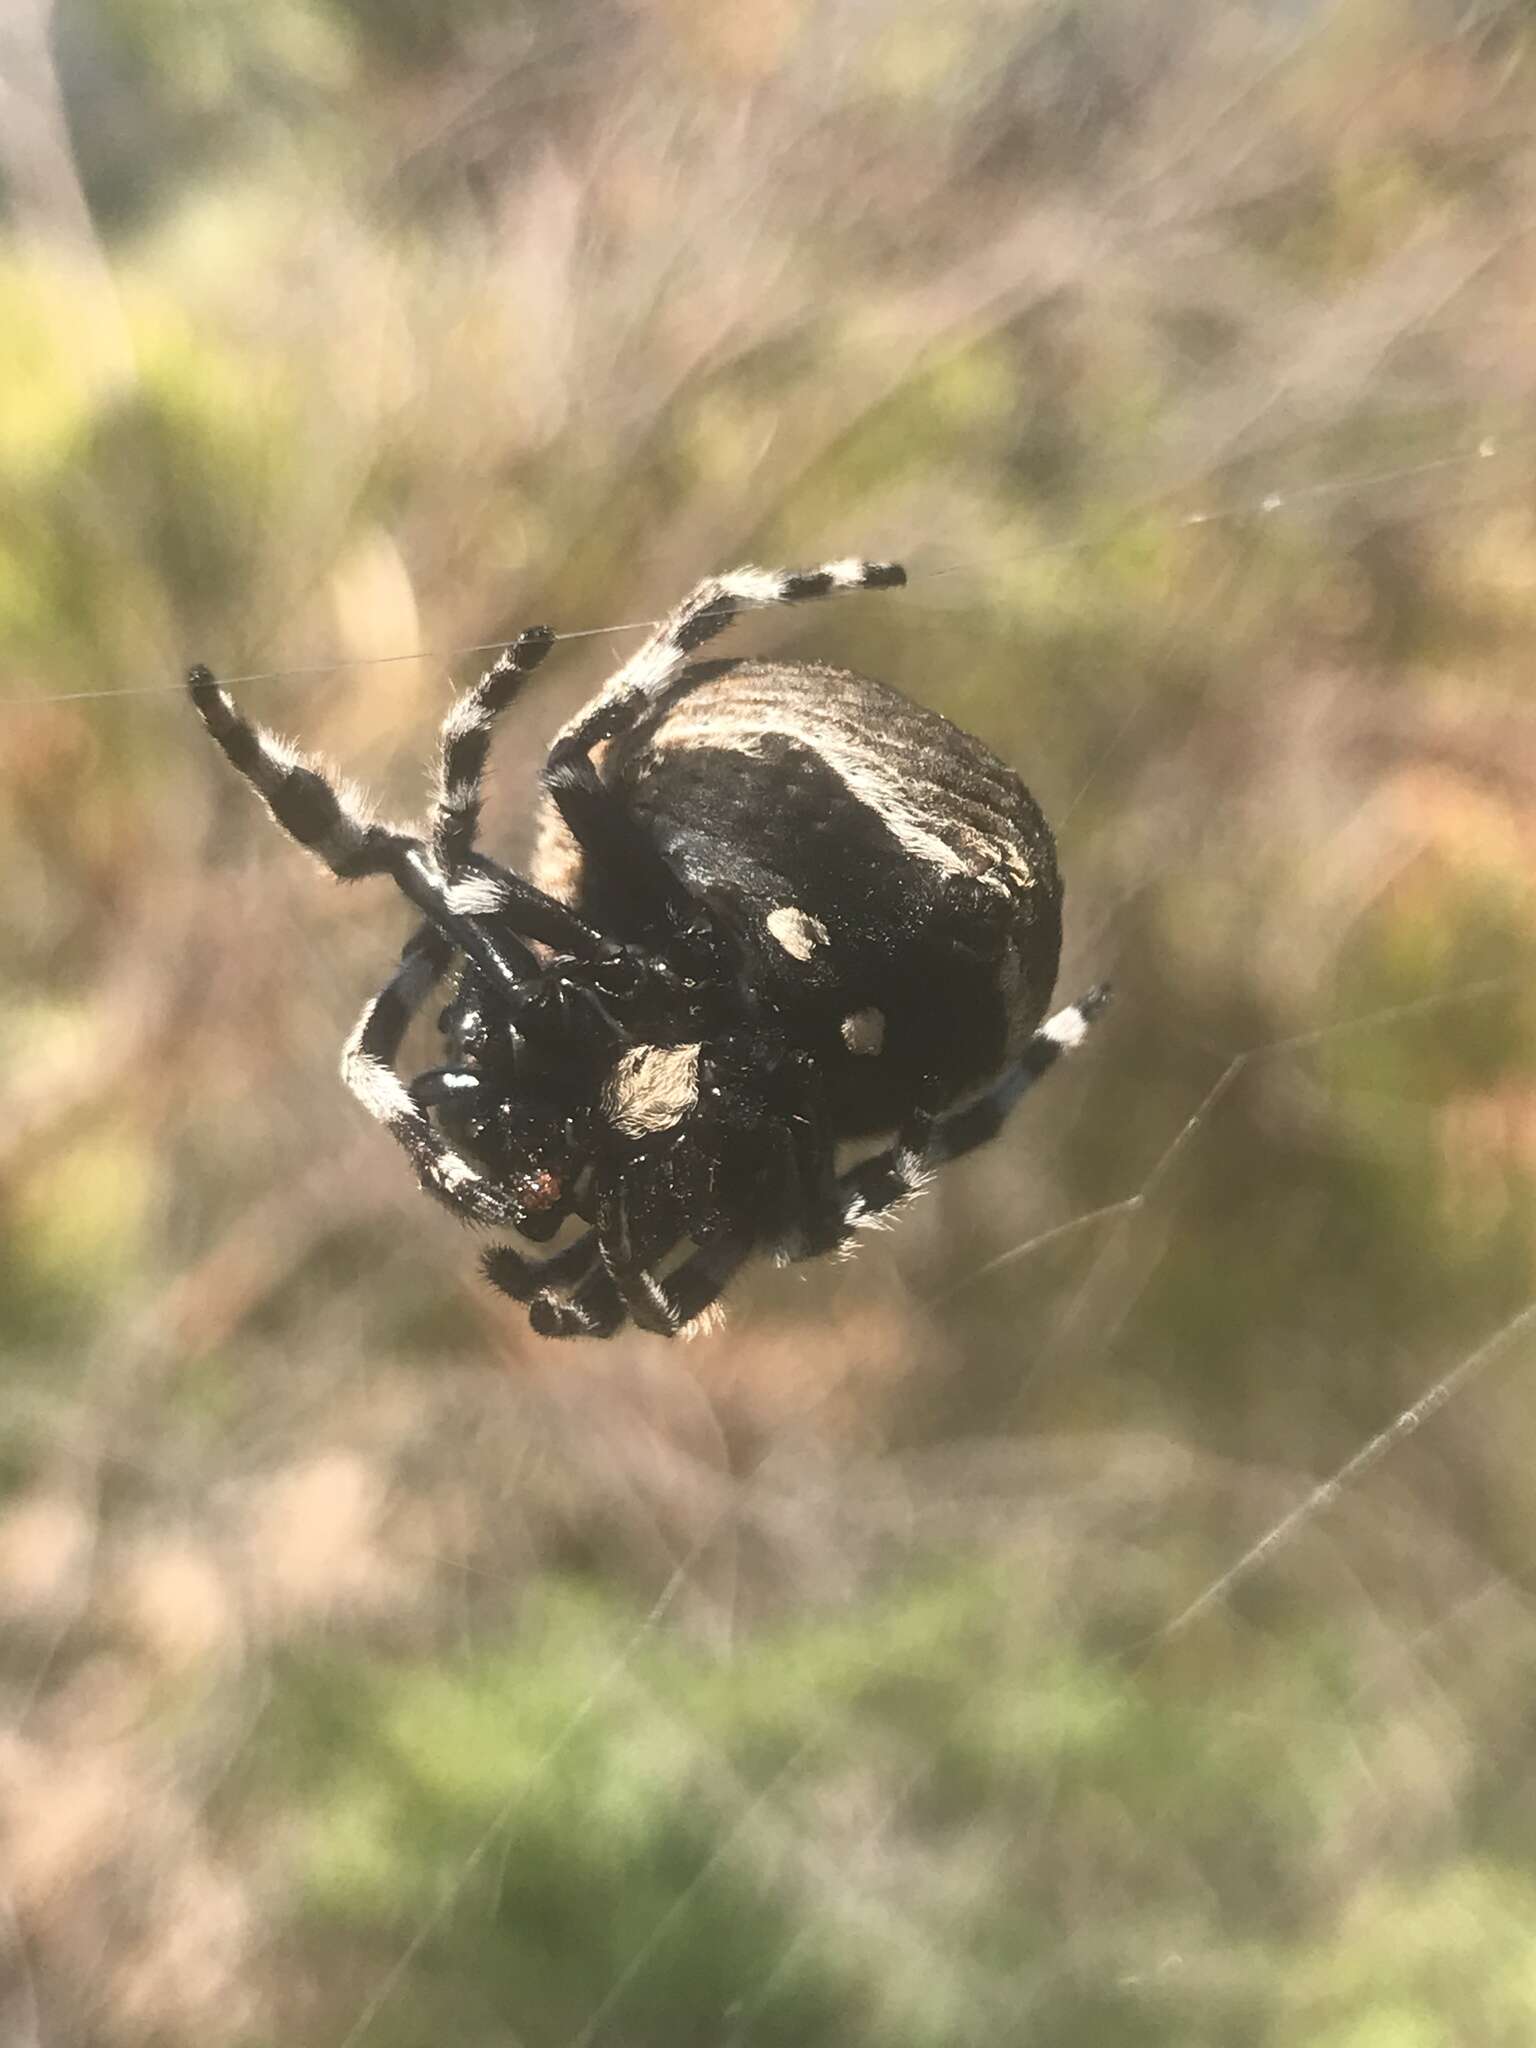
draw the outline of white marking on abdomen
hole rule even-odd
[[[807,961],[817,947],[829,943],[829,931],[820,920],[793,906],[782,906],[769,913],[765,920],[767,932],[785,952],[798,961]]]
[[[877,1007],[867,1007],[844,1017],[840,1027],[841,1035],[849,1052],[856,1056],[876,1057],[883,1048],[886,1026],[885,1015]]]
[[[1011,891],[995,870],[1009,861],[1008,848],[966,828],[954,827],[975,845],[975,856],[969,860],[930,828],[910,801],[900,777],[889,773],[871,753],[848,745],[835,728],[801,722],[778,707],[757,703],[729,708],[717,698],[703,713],[689,717],[687,699],[659,722],[648,743],[655,754],[671,748],[708,747],[761,759],[768,739],[784,739],[803,748],[841,780],[852,797],[871,811],[908,853],[944,875],[969,876],[1005,896]]]

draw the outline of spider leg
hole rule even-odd
[[[1076,1050],[1111,999],[1112,990],[1102,983],[1056,1013],[1039,1028],[1016,1062],[986,1094],[961,1109],[936,1117],[920,1108],[889,1148],[847,1171],[838,1182],[843,1198],[844,1234],[921,1190],[933,1168],[963,1155],[993,1138],[1020,1099],[1065,1054]]]
[[[641,1328],[658,1334],[672,1335],[679,1325],[672,1320],[668,1297],[662,1283],[649,1272],[646,1260],[634,1243],[630,1225],[630,1208],[621,1186],[599,1191],[596,1215],[596,1234],[602,1265],[622,1311]]]
[[[699,648],[721,633],[740,611],[820,597],[840,591],[901,586],[906,580],[900,565],[847,560],[804,572],[765,571],[747,567],[701,582],[611,679],[597,699],[556,737],[544,768],[544,784],[566,825],[588,855],[608,872],[627,874],[637,907],[664,930],[698,918],[699,905],[677,880],[665,860],[603,780],[591,756],[593,747],[629,732],[653,710]]]
[[[855,1227],[866,1224],[922,1190],[927,1184],[934,1159],[934,1145],[941,1123],[929,1106],[921,1103],[903,1124],[891,1146],[862,1161],[838,1177],[836,1184],[841,1206],[840,1223],[832,1242],[846,1243]]]
[[[319,764],[282,739],[247,720],[208,669],[200,665],[189,670],[186,685],[208,731],[235,768],[252,784],[278,824],[340,879],[349,880],[376,874],[392,874],[404,851],[417,843],[406,831],[373,821],[360,791],[329,776]]]
[[[671,1337],[693,1318],[685,1297],[680,1295],[677,1286],[683,1275],[697,1266],[701,1274],[719,1267],[719,1278],[706,1295],[711,1302],[749,1251],[749,1242],[743,1242],[739,1251],[717,1243],[701,1247],[674,1274],[663,1280],[651,1270],[652,1258],[666,1257],[666,1247],[638,1246],[631,1231],[629,1202],[620,1184],[601,1192],[597,1209],[596,1234],[602,1269],[613,1292],[606,1306],[648,1333]],[[691,1285],[688,1296],[698,1289]]]
[[[747,1228],[727,1212],[695,1218],[682,1234],[693,1237],[695,1249],[664,1277],[654,1269],[676,1246],[637,1245],[630,1227],[628,1198],[622,1184],[608,1189],[599,1200],[596,1226],[603,1264],[631,1321],[644,1332],[669,1337],[682,1333],[713,1306],[742,1265],[766,1239],[762,1222]],[[817,1249],[827,1249],[841,1240],[841,1208],[830,1170],[831,1148],[820,1140],[820,1124],[808,1116],[801,1125],[788,1117],[772,1119],[773,1156],[760,1158],[755,1183],[758,1199],[787,1217],[797,1205],[809,1214],[796,1225],[796,1241],[807,1243],[825,1214],[826,1231],[817,1238]],[[825,1189],[818,1177],[818,1163],[824,1172]]]
[[[473,849],[483,797],[484,772],[495,722],[519,692],[525,679],[541,664],[555,643],[555,635],[545,626],[528,629],[503,652],[474,688],[457,697],[441,723],[432,806],[427,820],[434,859],[444,875],[456,875]]]
[[[540,1259],[530,1259],[511,1246],[500,1244],[486,1248],[481,1259],[482,1270],[491,1284],[517,1302],[527,1304],[543,1292],[554,1298],[556,1289],[582,1282],[599,1262],[596,1231],[589,1229],[562,1250]]]
[[[645,1275],[646,1316],[630,1302],[630,1313],[637,1326],[659,1335],[672,1336],[687,1332],[689,1326],[711,1309],[754,1250],[755,1238],[744,1235],[724,1238],[695,1250],[664,1281]]]
[[[567,1298],[548,1290],[537,1293],[529,1303],[529,1322],[536,1335],[556,1338],[581,1337],[608,1338],[626,1324],[626,1311],[617,1286],[599,1257]]]
[[[934,1128],[926,1163],[936,1165],[957,1158],[993,1138],[1018,1102],[1064,1055],[1077,1050],[1112,999],[1112,987],[1106,983],[1097,985],[1050,1017],[1037,1031],[1020,1056],[995,1087],[977,1101],[940,1119]]]
[[[835,1141],[827,1132],[821,1086],[812,1060],[799,1061],[797,1098],[782,1108],[780,1128],[785,1157],[786,1188],[795,1213],[794,1231],[780,1238],[775,1248],[781,1258],[809,1259],[833,1250],[846,1239],[845,1193],[835,1167]]]
[[[752,1252],[756,1240],[751,1234],[736,1234],[698,1247],[670,1274],[663,1279],[643,1265],[613,1260],[604,1248],[603,1265],[618,1302],[639,1330],[666,1337],[675,1336],[711,1307]]]
[[[317,761],[247,719],[208,670],[200,666],[189,671],[187,688],[211,735],[237,770],[251,783],[279,825],[342,881],[383,874],[392,877],[408,899],[502,991],[513,996],[527,973],[530,956],[517,946],[510,959],[476,920],[494,911],[526,936],[586,958],[605,951],[604,942],[573,913],[522,878],[474,858],[474,871],[457,880],[443,870],[415,834],[372,820],[360,795],[328,774]]]
[[[610,680],[597,699],[555,738],[549,766],[587,755],[593,745],[624,732],[657,705],[666,689],[681,673],[689,657],[725,629],[739,612],[860,589],[899,587],[906,583],[905,571],[897,564],[844,560],[807,571],[763,571],[749,566],[700,582]]]
[[[423,925],[407,940],[398,969],[377,996],[365,1006],[342,1051],[341,1072],[345,1085],[409,1156],[421,1186],[463,1220],[475,1226],[501,1228],[517,1225],[520,1213],[513,1198],[500,1190],[447,1143],[397,1072],[395,1065],[407,1027],[450,963],[454,948],[430,925]]]

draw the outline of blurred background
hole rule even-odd
[[[702,0],[8,0],[0,27],[0,1343],[0,2040],[87,2047],[944,2048],[1522,2048],[1536,2037],[1536,1329],[1532,634],[1536,612],[1536,18],[1528,0]],[[281,838],[211,749],[176,686],[189,658],[238,676],[253,714],[324,750],[409,815],[437,719],[488,643],[536,619],[574,633],[652,618],[709,569],[854,554],[903,559],[911,587],[743,624],[732,647],[811,652],[877,673],[980,733],[1025,775],[1058,828],[1069,893],[1064,996],[1109,975],[1120,999],[1089,1048],[853,1262],[751,1274],[712,1340],[541,1346],[335,1081],[336,1047],[410,925],[387,889],[338,890]],[[487,842],[522,859],[540,749],[636,635],[563,647],[500,739]]]

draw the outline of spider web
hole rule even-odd
[[[1130,1668],[1140,1668],[1224,1602],[1340,1501],[1408,1438],[1495,1367],[1530,1363],[1536,1304],[1533,1297],[1447,1366],[1419,1395],[1316,1484],[1298,1483],[1299,1497],[1176,1610],[1123,1653]],[[1132,1194],[1021,1241],[925,1305],[942,1305],[999,1270],[1031,1257],[1068,1236],[1132,1223],[1149,1209],[1187,1147],[1196,1142],[1225,1096],[1252,1062],[1280,1059],[1347,1034],[1387,1030],[1409,1018],[1515,992],[1514,977],[1371,1014],[1244,1052],[1231,1060]],[[622,2011],[625,1992],[687,1910],[691,1898],[738,1849],[782,1784],[806,1763],[815,1739],[809,1738],[741,1802],[712,1854],[634,1950],[625,1969],[606,1987],[585,2023],[570,2036],[575,2048],[590,2048],[607,2022]],[[640,1647],[664,1622],[708,1550],[747,1508],[759,1475],[746,1474],[726,1511],[698,1537],[555,1740],[537,1759],[534,1774],[556,1767],[562,1750],[610,1692],[622,1685]],[[420,1921],[343,2038],[342,2048],[363,2041],[443,1919],[458,1909],[467,1886],[484,1864],[507,1852],[518,1812],[534,1789],[523,1783],[499,1806],[433,1907]],[[994,2026],[1018,2017],[1018,1986],[1000,1972],[971,1986],[977,2020]],[[726,2041],[749,2040],[753,2009],[765,2002],[805,1935],[801,1933],[737,2013]],[[1422,1655],[1432,1634],[1464,1622],[1469,1604],[1465,1596],[1397,1655]],[[892,1822],[906,1787],[896,1786],[870,1826],[870,1837]],[[1101,1294],[1102,1253],[1078,1295]],[[1473,1603],[1488,1601],[1509,1587],[1495,1580],[1469,1596]],[[891,1936],[904,1943],[923,1938],[920,1930],[903,1921]],[[1122,1282],[1111,1319],[1125,1316],[1130,1289]]]
[[[1529,1257],[1496,1268],[1473,1248],[1441,1272],[1439,1312],[1363,1353],[1330,1416],[1293,1348],[1326,1334],[1280,1290],[1258,1297],[1244,1387],[1275,1390],[1235,1415],[1216,1379],[1208,1412],[1178,1397],[1180,1348],[1203,1355],[1193,1263],[1224,1258],[1268,1213],[1252,1190],[1284,1181],[1276,1262],[1303,1310],[1312,1274],[1335,1275],[1325,1242],[1380,1185],[1368,1172],[1434,1088],[1473,1192],[1495,1204],[1488,1153],[1519,1157],[1526,957],[1432,943],[1393,976],[1319,975],[1282,1001],[1222,1002],[1205,952],[1179,953],[1203,906],[1151,936],[1175,956],[1165,975],[1137,910],[1187,863],[1207,873],[1206,819],[1125,834],[1114,806],[1177,693],[1103,700],[1084,753],[1045,746],[1075,918],[1073,960],[1123,994],[1099,1038],[993,1151],[945,1180],[847,1272],[762,1277],[713,1351],[539,1359],[450,1277],[469,1262],[448,1232],[415,1221],[341,1114],[296,1142],[306,1115],[272,1107],[376,967],[379,929],[357,898],[296,887],[264,922],[255,889],[233,899],[271,947],[308,971],[307,1003],[282,1017],[260,1106],[205,1093],[255,1164],[230,1202],[170,1226],[178,1261],[166,1286],[116,1307],[73,1361],[65,1397],[29,1368],[50,1346],[29,1340],[11,1403],[38,1484],[0,1533],[0,1581],[18,1618],[5,1713],[22,1879],[0,1891],[6,2028],[20,2041],[143,2039],[181,2007],[262,2039],[278,2009],[285,2039],[357,2045],[434,2036],[444,2009],[468,2037],[544,2046],[656,2039],[657,1991],[689,1943],[754,1906],[767,1921],[709,2035],[729,2047],[808,2037],[911,2041],[1196,2039],[1245,2011],[1257,2039],[1278,1998],[1247,1952],[1265,1920],[1190,1901],[1243,1866],[1182,1809],[1265,1841],[1274,1914],[1349,1916],[1360,1971],[1385,1968],[1372,1885],[1405,1957],[1418,1941],[1454,1979],[1458,1952],[1422,1933],[1422,1918],[1483,1917],[1465,1968],[1490,1978],[1524,1952],[1481,1806],[1525,1756],[1529,1540],[1463,1498],[1490,1471],[1510,1491],[1529,1395]],[[1474,537],[1503,509],[1528,507],[1535,436],[1508,401],[1393,461],[1320,433],[1328,474],[1291,432],[1263,433],[1273,407],[1210,392],[1168,431],[1142,489],[1117,478],[1117,515],[918,557],[898,625],[871,608],[832,631],[916,688],[1022,603],[1071,618],[1083,601],[1070,565],[1108,568],[1156,527],[1266,542],[1284,521],[1342,514],[1351,548],[1403,527]],[[433,2004],[542,1903],[525,1860],[589,1830],[630,1845],[633,1898],[586,1987],[558,1986],[565,2026],[520,2016],[491,1968],[464,2004]],[[1275,82],[1315,55],[1339,10],[1300,10],[1289,34],[1097,204],[1108,236],[1195,164],[1236,177],[1263,137],[1244,128]],[[185,913],[147,991],[124,960],[102,1008],[131,1020],[148,1001],[245,1045],[248,977],[206,995],[204,900]],[[380,1245],[411,1259],[409,1290],[458,1335],[420,1340],[447,1386],[370,1355]],[[1519,271],[1512,241],[1416,283],[1363,348],[1427,340],[1491,265]],[[1275,1968],[1298,1978],[1295,2035],[1355,2010],[1328,1943],[1275,1941]],[[1289,1739],[1321,1811],[1305,1855],[1234,1789],[1274,1771]],[[78,1933],[117,1962],[98,2001],[61,1996],[70,1916],[36,1873],[63,1870]],[[1152,996],[1190,974],[1205,1003],[1181,1012],[1178,1058],[1154,1070]],[[976,1936],[990,1897],[1026,1896],[1045,1937]],[[602,1596],[542,1617],[530,1588],[546,1574],[594,1581]],[[1085,1883],[1119,1884],[1107,1915],[1036,1874],[1082,1861]],[[1235,722],[1213,690],[1175,708],[1198,740]],[[145,1867],[112,1820],[115,1801],[143,1829],[152,1881],[131,1910],[123,1894]],[[1320,1232],[1308,1238],[1294,1191],[1316,1144]],[[1465,1839],[1466,1860],[1414,1893],[1414,1865]],[[130,1029],[125,1079],[174,1098]],[[628,1835],[622,1792],[674,1785]],[[253,670],[240,680],[330,682],[338,666]],[[261,1398],[198,1377],[234,1355]],[[286,849],[261,847],[260,898],[283,886]],[[966,277],[957,294],[995,314],[996,279]],[[838,2034],[815,1999],[847,1968]],[[1258,1732],[1237,1765],[1220,1750],[1223,1726]],[[1150,1861],[1171,1906],[1159,1917],[1136,1873]],[[178,1127],[188,1173],[207,1173],[207,1151]],[[166,687],[45,693],[51,704]]]
[[[518,1817],[606,1701],[633,1682],[635,1662],[664,1628],[710,1553],[751,1513],[753,1494],[767,1479],[784,1428],[732,1486],[728,1504],[700,1530],[649,1606],[614,1644],[596,1679],[454,1865],[430,1909],[419,1916],[340,2038],[343,2048],[364,2042],[444,1923],[465,1910],[472,1881],[515,1850]],[[1293,1498],[1280,1512],[1257,1516],[1257,1534],[1174,1610],[1116,1654],[1132,1672],[1153,1666],[1164,1649],[1232,1600],[1316,1522],[1337,1511],[1384,1460],[1455,1401],[1473,1400],[1484,1375],[1530,1363],[1535,1298],[1498,1321],[1482,1339],[1450,1359],[1414,1400],[1391,1417],[1324,1478],[1283,1482]],[[1122,1234],[1150,1214],[1187,1149],[1198,1144],[1243,1074],[1256,1063],[1283,1060],[1345,1036],[1391,1031],[1418,1017],[1496,999],[1517,989],[1514,979],[1432,996],[1234,1055],[1131,1194],[1022,1239],[917,1307],[935,1308],[1071,1237]],[[784,1787],[816,1759],[817,1739],[812,1734],[751,1789],[743,1786],[712,1853],[646,1934],[570,2038],[585,2048],[623,2008],[625,1995],[717,1869],[742,1851]],[[1380,1683],[1379,1664],[1418,1664],[1487,1606],[1509,1603],[1515,1588],[1500,1574],[1458,1594],[1410,1640],[1394,1636],[1377,1648],[1370,1680]],[[888,1787],[876,1812],[842,1844],[842,1861],[822,1873],[827,1910],[857,1916],[842,1889],[864,1846],[893,1824],[911,1787],[900,1779]],[[176,1487],[180,1472],[111,1450],[101,1439],[87,1445],[76,1428],[63,1434],[71,1460],[90,1463],[98,1485],[119,1467],[153,1490]],[[977,2025],[1012,2024],[1020,2014],[1020,1987],[1008,1973],[964,1968],[963,1995]],[[265,1690],[257,1674],[246,1672],[234,1690],[244,1694],[218,1729],[216,1775],[222,1775],[256,1739]],[[801,1929],[732,2014],[726,2042],[752,2040],[753,2022],[812,1935]],[[1143,1274],[1116,1273],[1108,1304],[1102,1280],[1108,1258],[1102,1242],[1072,1306],[1091,1296],[1108,1321],[1121,1319]],[[921,1926],[896,1915],[878,1937],[907,1949],[919,1943],[930,1966],[953,1978],[955,1959],[941,1955]],[[22,1990],[20,2038],[45,2039],[13,1912],[11,1922]],[[22,1702],[21,1726],[47,1684],[47,1657],[35,1667],[30,1697]],[[159,1350],[162,1330],[141,1332],[146,1351]],[[61,1624],[49,1649],[57,1654],[70,1631]],[[792,1428],[814,1425],[814,1411],[800,1411]],[[1161,1967],[1180,1972],[1188,1959],[1174,1954]],[[835,1400],[839,1382],[824,1388],[817,1406]],[[841,1376],[851,1380],[871,1362],[861,1358]]]

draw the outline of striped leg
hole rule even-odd
[[[670,1335],[677,1326],[672,1319],[668,1297],[661,1283],[648,1271],[648,1258],[665,1256],[666,1246],[637,1245],[631,1227],[631,1201],[619,1183],[600,1188],[596,1214],[596,1229],[602,1264],[624,1310],[640,1329]]]
[[[319,763],[282,739],[247,720],[206,667],[196,665],[187,676],[188,691],[209,732],[235,768],[251,783],[277,823],[342,881],[380,874],[396,874],[402,858],[418,844],[408,832],[372,821],[362,792],[329,776]]]
[[[698,649],[721,633],[740,612],[855,590],[900,587],[907,579],[899,564],[843,560],[809,571],[764,571],[749,566],[701,582],[611,679],[597,699],[557,736],[550,756],[549,769],[588,754],[592,746],[625,731],[654,706]]]
[[[678,883],[661,855],[604,783],[591,757],[593,747],[628,732],[655,707],[698,649],[723,632],[738,612],[853,590],[898,587],[907,579],[899,565],[847,560],[805,572],[765,571],[747,567],[701,582],[611,679],[596,700],[557,735],[545,766],[544,783],[572,835],[605,873],[626,876],[632,893],[637,934],[654,943],[671,930],[699,920],[700,906]]]
[[[592,1260],[584,1276],[566,1297],[547,1286],[530,1300],[530,1321],[537,1334],[554,1337],[610,1337],[631,1320],[640,1330],[668,1337],[689,1333],[689,1327],[707,1314],[753,1249],[750,1239],[733,1239],[695,1250],[665,1282],[638,1271],[617,1276],[602,1259]],[[557,1263],[587,1248],[592,1232],[538,1270],[520,1262],[540,1282]]]
[[[319,762],[247,719],[208,670],[200,666],[189,671],[187,688],[210,733],[232,764],[257,791],[277,823],[342,881],[380,874],[392,877],[408,899],[504,993],[514,995],[528,970],[529,955],[481,930],[475,920],[492,911],[525,935],[587,958],[603,944],[581,920],[526,880],[476,855],[464,863],[475,870],[456,882],[413,833],[372,821],[361,793],[330,775]],[[450,845],[458,844],[461,816],[450,812],[442,827]],[[443,751],[475,761],[474,735],[467,734],[462,749],[452,742]],[[527,652],[518,667],[516,648],[508,651],[512,678],[527,672]],[[543,647],[535,635],[528,645],[535,661],[542,658]]]
[[[482,1271],[493,1286],[519,1303],[530,1304],[538,1297],[547,1297],[551,1303],[558,1303],[561,1290],[580,1286],[599,1265],[597,1234],[590,1228],[564,1249],[541,1259],[530,1259],[509,1245],[490,1246],[481,1257]]]
[[[695,1250],[665,1281],[644,1275],[645,1310],[642,1314],[627,1293],[631,1315],[637,1326],[653,1333],[668,1336],[696,1334],[690,1327],[708,1314],[754,1249],[754,1240],[749,1237],[724,1239]],[[710,1321],[723,1320],[723,1310]]]
[[[529,1303],[529,1324],[537,1335],[555,1338],[583,1337],[605,1338],[614,1335],[626,1322],[626,1313],[619,1291],[601,1260],[596,1259],[584,1277],[566,1297],[551,1288],[538,1292]]]
[[[346,1086],[410,1157],[421,1186],[463,1220],[478,1227],[516,1227],[521,1212],[512,1196],[499,1190],[445,1141],[395,1069],[406,1029],[446,969],[454,949],[430,924],[423,924],[408,940],[395,975],[363,1010],[342,1052],[341,1073]]]
[[[926,1163],[934,1166],[961,1156],[992,1138],[1020,1100],[1063,1056],[1077,1050],[1112,999],[1113,990],[1108,983],[1097,985],[1049,1018],[1038,1030],[1015,1063],[989,1093],[976,1102],[941,1119],[935,1127]]]
[[[456,876],[474,847],[483,794],[484,771],[495,722],[554,645],[556,636],[545,626],[526,630],[485,673],[478,684],[457,698],[442,722],[429,831],[435,860],[445,875]]]
[[[932,1110],[920,1105],[899,1131],[889,1148],[864,1160],[839,1177],[837,1187],[841,1202],[841,1224],[837,1239],[846,1244],[854,1228],[869,1225],[923,1189],[931,1177],[935,1136],[941,1127]]]
[[[1112,988],[1102,983],[1052,1016],[1039,1028],[1018,1060],[980,1100],[942,1117],[916,1117],[890,1148],[855,1167],[841,1177],[845,1231],[866,1223],[922,1189],[933,1168],[965,1154],[993,1138],[1019,1101],[1062,1056],[1078,1048],[1111,999]]]

